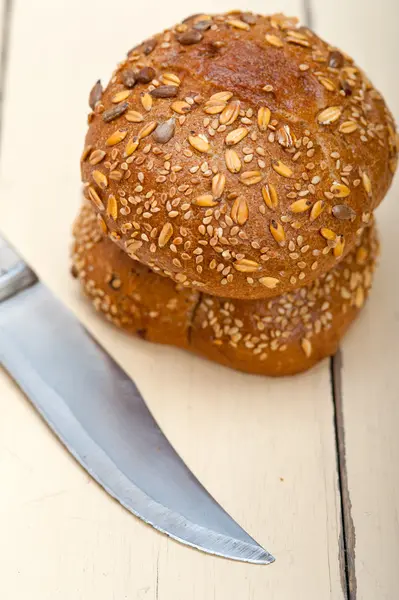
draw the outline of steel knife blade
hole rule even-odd
[[[275,559],[240,527],[213,498],[190,471],[165,437],[151,414],[134,382],[94,340],[75,317],[37,278],[34,273],[0,237],[0,364],[7,370],[67,449],[96,481],[125,508],[148,524],[178,541],[208,553],[235,560],[259,564],[270,564]]]

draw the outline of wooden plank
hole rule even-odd
[[[342,344],[342,415],[344,430],[347,478],[355,541],[353,578],[352,597],[364,600],[390,600],[397,597],[399,581],[397,566],[399,562],[399,479],[397,466],[399,462],[399,443],[398,439],[399,417],[397,366],[399,351],[399,287],[397,261],[397,233],[399,226],[399,207],[397,202],[399,182],[398,178],[377,214],[382,244],[381,262],[370,301],[359,321]],[[336,0],[333,4],[314,2],[316,28],[330,41],[341,47],[354,57],[384,95],[397,120],[399,116],[399,89],[397,84],[396,63],[399,52],[399,40],[396,32],[399,13],[397,0],[381,0],[377,10],[373,2]]]
[[[227,510],[278,558],[273,566],[263,568],[234,563],[206,556],[168,540],[129,515],[99,489],[60,446],[24,398],[3,373],[0,379],[0,457],[2,489],[0,496],[0,561],[2,565],[0,597],[10,599],[52,600],[128,598],[170,600],[177,598],[226,600],[343,599],[339,570],[340,502],[338,494],[332,407],[328,362],[301,377],[277,381],[235,373],[176,350],[153,346],[128,338],[101,321],[80,297],[76,285],[68,275],[68,249],[71,223],[80,201],[77,157],[81,151],[88,91],[94,79],[109,72],[128,47],[186,14],[187,6],[179,1],[167,3],[119,1],[116,15],[105,0],[77,0],[25,2],[18,0],[15,8],[5,125],[0,202],[2,209],[1,227],[54,292],[75,311],[88,328],[136,380],[157,419],[187,463]],[[269,2],[267,9],[301,13],[299,0]],[[189,4],[191,13],[215,8],[214,1]],[[230,0],[218,0],[218,10],[230,9]],[[262,12],[265,3],[255,0],[250,7]]]
[[[4,97],[4,84],[6,76],[7,57],[8,41],[8,33],[10,18],[10,3],[5,0],[0,0],[0,106],[1,108]],[[1,126],[1,122],[2,114],[0,114],[0,128]]]

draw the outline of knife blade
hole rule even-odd
[[[98,483],[125,508],[148,524],[178,541],[207,553],[235,560],[259,564],[269,564],[275,559],[238,525],[205,489],[184,463],[162,432],[151,414],[134,382],[94,340],[74,316],[36,277],[32,270],[0,239],[0,364],[7,370],[66,448]]]

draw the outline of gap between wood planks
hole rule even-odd
[[[339,559],[341,575],[341,582],[347,600],[356,600],[357,594],[357,584],[355,566],[355,547],[356,539],[354,523],[351,511],[352,506],[350,497],[346,459],[345,432],[343,410],[342,379],[342,354],[339,349],[335,356],[330,359],[330,369],[332,392],[332,398],[334,409],[334,423],[337,463],[339,491],[341,506],[341,530]]]
[[[11,28],[12,2],[14,0],[3,0],[3,2],[0,1],[2,11],[2,15],[0,20],[1,26],[0,38],[1,42],[0,69],[0,153],[2,146],[2,130],[3,118],[4,102],[6,81],[8,61],[9,55],[8,56],[9,48],[9,39]]]
[[[357,594],[357,586],[355,564],[355,547],[356,539],[354,523],[351,511],[352,506],[350,496],[346,461],[345,430],[343,410],[343,401],[341,380],[342,356],[339,349],[337,354],[330,359],[330,369],[331,391],[334,415],[334,428],[338,481],[338,487],[340,499],[341,525],[341,532],[339,544],[339,560],[342,589],[346,600],[356,600]],[[313,8],[313,0],[303,0],[304,23],[310,28],[314,29]]]

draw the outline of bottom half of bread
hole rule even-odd
[[[147,267],[133,260],[104,234],[91,207],[85,203],[74,225],[73,273],[80,281],[86,294],[92,301],[96,309],[116,326],[149,341],[172,345],[189,350],[221,364],[249,373],[277,376],[293,374],[306,370],[322,359],[335,353],[342,337],[361,309],[370,289],[378,251],[378,243],[374,224],[365,230],[355,249],[332,270],[305,287],[267,300],[232,300],[207,295],[178,284],[153,272]]]

